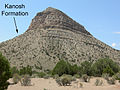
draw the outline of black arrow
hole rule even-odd
[[[15,26],[16,28],[16,32],[18,33],[17,25],[16,22],[15,17],[13,17]]]

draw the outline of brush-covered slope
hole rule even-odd
[[[115,61],[119,63],[120,63],[120,51],[114,49],[100,41],[93,37],[83,26],[76,22],[61,11],[58,10],[50,7],[48,8],[42,12],[38,13],[32,21],[31,24],[26,32],[19,36],[7,41],[0,43],[0,51],[7,57],[9,61],[12,66],[17,66],[18,68],[28,65],[33,66],[33,67],[36,71],[38,68],[42,70],[51,69],[53,68],[58,61],[62,59],[67,60],[71,63],[81,64],[79,63],[86,60],[93,61],[95,61],[103,57],[109,57]]]

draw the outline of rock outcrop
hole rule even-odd
[[[120,51],[116,50],[100,41],[95,38],[81,25],[72,19],[62,12],[56,9],[50,7],[48,8],[42,12],[38,13],[32,21],[31,24],[26,32],[21,35],[14,38],[10,40],[0,43],[0,50],[8,59],[12,67],[13,66],[17,66],[19,69],[20,67],[29,65],[33,67],[36,70],[43,70],[52,69],[59,60],[63,59],[68,61],[73,64],[75,64],[75,63],[79,65],[82,61],[88,60],[93,62],[99,59],[100,58],[109,57],[115,61],[116,62],[120,64]]]
[[[56,9],[50,7],[45,10],[45,11],[38,13],[37,14],[34,19],[33,19],[31,24],[28,30],[31,29],[29,30],[34,29],[40,28],[38,29],[42,28],[44,29],[48,29],[52,28],[50,29],[54,28],[69,30],[74,32],[78,32],[79,31],[85,34],[89,35],[91,34],[87,31],[85,29],[83,26],[73,20],[62,12]]]

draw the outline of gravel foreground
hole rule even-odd
[[[107,84],[106,80],[102,79],[104,78],[100,78],[96,77],[98,78],[92,78],[89,83],[81,82],[78,78],[77,80],[72,82],[70,86],[60,86],[56,83],[55,79],[49,78],[51,79],[36,78],[32,78],[31,80],[32,86],[21,86],[21,85],[20,83],[13,85],[9,85],[8,90],[120,90],[120,83],[118,83],[118,80],[115,85],[111,85]],[[96,79],[100,79],[103,80],[103,85],[101,86],[95,86],[95,84],[94,84],[96,80]],[[83,87],[80,87],[80,83],[84,84],[83,85]],[[11,79],[8,81],[12,83],[12,79]]]

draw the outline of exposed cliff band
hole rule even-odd
[[[48,7],[47,9],[42,12],[38,13],[37,14],[34,19],[33,19],[31,24],[29,28],[30,29],[42,28],[46,29],[51,28],[56,28],[67,29],[72,31],[77,32],[79,31],[88,35],[92,35],[87,31],[85,30],[84,26],[81,25],[75,21],[71,18],[69,17],[61,11],[58,10],[54,8]]]

